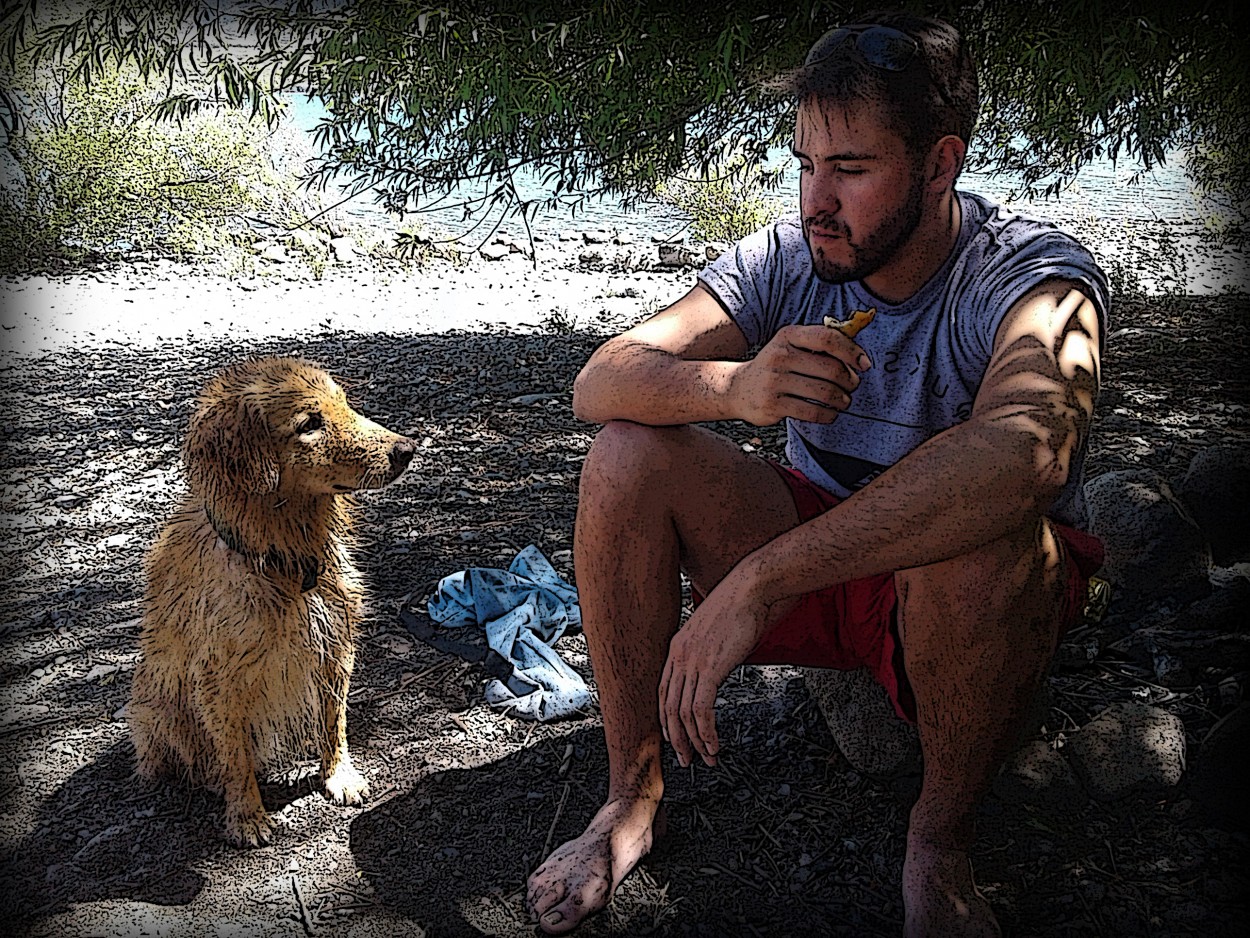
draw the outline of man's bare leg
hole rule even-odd
[[[527,902],[545,932],[561,935],[607,905],[617,884],[650,849],[663,789],[660,728],[657,697],[659,681],[680,613],[680,566],[703,591],[710,589],[743,557],[799,521],[785,482],[763,460],[746,455],[727,439],[696,427],[655,428],[615,421],[601,430],[583,466],[575,535],[575,566],[584,628],[595,672],[609,758],[608,798],[581,836],[559,847],[529,878]]]
[[[956,560],[897,573],[899,616],[907,671],[916,696],[924,764],[922,791],[910,817],[903,880],[907,936],[996,936],[1001,933],[988,904],[974,889],[969,854],[973,842],[975,808],[1015,742],[1055,649],[1058,611],[1067,576],[1063,548],[1048,523],[1043,522]]]

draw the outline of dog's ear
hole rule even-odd
[[[267,423],[258,405],[246,397],[220,399],[199,408],[192,418],[184,452],[189,473],[196,484],[212,487],[236,488],[251,494],[265,494],[275,491],[279,484],[280,470]]]

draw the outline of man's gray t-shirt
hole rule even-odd
[[[787,419],[789,461],[809,479],[838,497],[849,496],[932,436],[967,419],[991,357],[995,334],[1005,314],[1023,295],[1047,279],[1062,278],[1080,283],[1097,308],[1104,337],[1107,331],[1109,297],[1106,278],[1086,248],[1048,222],[1013,214],[976,195],[957,191],[963,220],[956,246],[940,270],[913,297],[894,307],[869,294],[860,281],[829,285],[816,277],[798,216],[787,217],[747,237],[698,275],[741,329],[752,348],[763,346],[783,325],[820,325],[826,315],[846,320],[854,310],[877,307],[875,321],[855,339],[871,358],[874,366],[864,373],[848,408],[830,425]],[[1081,528],[1087,526],[1083,492],[1085,446],[1081,447],[1066,486],[1048,514],[1056,520]]]

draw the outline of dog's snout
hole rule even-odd
[[[413,440],[406,438],[402,438],[393,445],[389,454],[389,461],[392,475],[396,477],[406,469],[411,462],[415,452],[415,444]]]

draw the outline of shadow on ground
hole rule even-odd
[[[784,680],[766,673],[744,677],[741,692],[754,700],[723,709],[721,721],[737,739],[718,769],[667,770],[668,836],[635,874],[625,881],[611,907],[578,934],[605,935],[671,934],[691,935],[807,934],[888,935],[901,928],[901,906],[896,889],[904,812],[879,786],[846,775],[846,765],[828,757],[827,740],[797,679]],[[529,871],[554,847],[579,834],[606,796],[606,752],[600,727],[584,727],[477,767],[436,772],[417,781],[411,789],[360,815],[351,826],[351,850],[375,889],[374,898],[441,936],[533,934],[524,905],[524,884]]]
[[[0,876],[6,884],[7,902],[17,904],[9,923],[60,913],[78,904],[121,899],[163,906],[183,906],[195,901],[206,881],[196,868],[205,862],[226,862],[245,855],[226,845],[222,838],[223,799],[170,778],[156,784],[139,781],[133,776],[134,752],[128,738],[109,746],[68,778],[35,812],[32,832],[15,846],[7,846],[0,860]],[[262,797],[269,812],[277,814],[300,798],[312,795],[319,780],[314,772],[298,777],[262,783]],[[281,850],[277,845],[252,853]]]
[[[11,898],[20,897],[32,917],[67,909],[71,904],[109,898],[131,898],[162,905],[184,904],[194,899],[204,881],[189,865],[202,854],[203,826],[194,817],[204,817],[203,805],[176,801],[173,793],[155,800],[146,792],[137,792],[131,776],[133,752],[128,742],[113,745],[98,758],[75,772],[37,811],[34,832],[0,859],[0,870]],[[160,837],[152,837],[154,819],[160,819]],[[146,805],[143,818],[136,818],[136,807]]]

